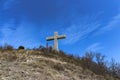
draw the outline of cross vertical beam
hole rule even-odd
[[[58,52],[58,39],[62,39],[66,38],[66,35],[58,35],[58,32],[54,32],[54,36],[51,37],[47,37],[46,40],[49,41],[54,40],[54,50],[57,50]]]
[[[54,50],[58,50],[58,41],[57,36],[58,38],[58,32],[54,32]]]

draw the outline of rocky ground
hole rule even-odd
[[[0,52],[0,80],[105,80],[104,77],[96,75],[92,72],[88,70],[83,70],[80,66],[76,66],[76,65],[65,62],[52,58],[47,57],[40,55],[32,55],[32,51],[10,51],[3,51],[5,52]],[[41,53],[39,52],[38,52],[39,54]]]

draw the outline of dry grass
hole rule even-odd
[[[113,77],[109,77],[105,79],[103,76],[97,75],[91,71],[87,69],[83,69],[80,65],[80,62],[78,58],[74,58],[73,56],[66,55],[62,52],[49,51],[49,54],[45,52],[48,52],[44,50],[43,51],[35,50],[15,50],[9,51],[9,50],[7,51],[0,51],[0,80],[34,80],[111,80],[115,79]],[[13,75],[14,74],[16,75]]]

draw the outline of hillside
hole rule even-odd
[[[40,50],[10,50],[12,51],[6,50],[0,51],[0,80],[117,80],[119,79],[115,79],[111,76],[112,77],[108,76],[106,77],[99,75],[97,75],[91,71],[87,69],[83,69],[81,66],[77,65],[77,59],[75,64],[72,57],[68,57],[64,54],[61,52],[52,51],[54,52],[52,54],[51,51],[45,51],[44,49]]]

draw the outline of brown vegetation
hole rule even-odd
[[[67,55],[65,52],[61,51],[56,51],[51,48],[53,47],[44,48],[46,47],[41,46],[38,48],[31,50],[14,50],[12,46],[8,45],[9,46],[1,47],[0,50],[0,61],[17,62],[25,62],[20,64],[24,64],[24,67],[29,66],[33,68],[34,69],[39,69],[37,68],[41,69],[39,70],[40,72],[53,78],[52,80],[72,80],[70,79],[74,78],[74,80],[93,80],[97,78],[99,80],[119,80],[120,78],[120,64],[115,62],[114,60],[111,61],[109,65],[109,67],[105,60],[105,56],[101,55],[100,53],[86,52],[86,54],[82,57],[75,57],[72,55]],[[47,72],[43,72],[46,70],[47,70]],[[74,76],[72,75],[74,72]],[[86,78],[87,76],[88,78],[88,79]],[[51,78],[46,79],[47,80]],[[56,76],[54,75],[57,74]],[[62,73],[62,76],[60,76],[61,75]],[[64,77],[63,75],[64,73]],[[43,78],[42,80],[44,80]],[[58,74],[59,72],[59,75]],[[71,78],[68,78],[69,77]],[[61,79],[58,79],[59,78]],[[64,78],[66,79],[63,79]]]

